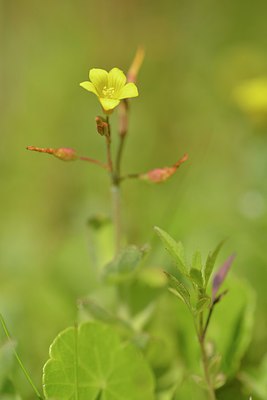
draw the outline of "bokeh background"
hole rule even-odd
[[[105,150],[102,138],[95,131],[94,119],[101,111],[96,98],[79,87],[79,82],[86,80],[91,67],[110,69],[115,66],[127,71],[138,45],[145,45],[146,56],[138,81],[140,96],[131,102],[131,125],[123,163],[124,172],[137,172],[172,164],[187,151],[189,159],[168,182],[161,185],[148,185],[143,182],[129,181],[123,185],[123,204],[124,226],[130,243],[151,243],[154,254],[153,262],[162,267],[167,259],[152,230],[156,224],[183,241],[189,253],[198,248],[205,254],[223,238],[229,238],[220,257],[225,258],[234,250],[237,254],[233,273],[250,283],[257,297],[253,337],[244,364],[256,368],[267,350],[267,264],[266,241],[267,211],[266,205],[267,177],[267,4],[265,0],[245,1],[180,0],[154,1],[128,0],[84,0],[70,1],[2,0],[0,12],[1,73],[0,116],[1,139],[0,154],[1,198],[0,219],[0,308],[18,344],[19,352],[39,385],[42,365],[47,358],[49,344],[60,330],[73,323],[76,315],[76,299],[88,293],[93,285],[91,277],[90,236],[86,222],[92,214],[110,212],[109,179],[101,169],[84,163],[63,163],[54,158],[25,150],[27,145],[46,147],[73,147],[81,154],[105,160]],[[31,391],[19,372],[17,379],[26,398],[31,398]],[[111,119],[115,135],[117,116],[115,112]]]

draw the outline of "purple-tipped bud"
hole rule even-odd
[[[229,270],[235,258],[235,254],[232,254],[224,263],[219,269],[215,275],[213,279],[212,290],[212,301],[214,301],[221,286],[224,281]]]

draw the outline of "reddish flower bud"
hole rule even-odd
[[[98,116],[95,119],[96,123],[97,131],[101,136],[109,136],[109,131],[108,124],[102,117]]]
[[[78,157],[75,150],[71,148],[57,148],[59,149],[55,149],[53,153],[54,156],[64,161],[73,161],[77,159]]]
[[[53,155],[58,158],[64,161],[73,161],[77,159],[78,157],[75,150],[70,148],[60,148],[56,149],[50,148],[41,148],[33,146],[28,146],[27,149],[33,151],[41,152],[43,153],[47,153]]]
[[[170,167],[158,168],[150,171],[144,174],[139,175],[139,178],[153,183],[160,183],[165,181],[172,176],[183,162],[184,162],[188,159],[188,155],[186,153],[181,159],[172,166]]]

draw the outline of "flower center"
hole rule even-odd
[[[114,97],[114,95],[115,89],[112,87],[109,88],[106,86],[105,85],[102,91],[103,95],[105,98],[109,98],[110,99]]]

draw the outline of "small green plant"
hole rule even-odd
[[[125,180],[134,178],[152,183],[161,183],[170,178],[187,158],[187,153],[171,166],[153,169],[147,172],[122,174],[121,163],[128,134],[130,99],[139,95],[136,84],[137,76],[145,53],[139,48],[127,76],[119,68],[113,68],[108,72],[101,69],[90,69],[89,80],[79,84],[86,90],[96,95],[102,107],[103,115],[95,117],[96,131],[104,140],[107,156],[105,162],[86,156],[80,156],[74,149],[63,147],[57,149],[28,146],[28,150],[50,154],[63,161],[82,161],[95,164],[109,173],[112,198],[112,213],[114,246],[113,257],[105,265],[95,262],[96,289],[86,297],[77,300],[78,312],[76,324],[59,333],[50,347],[49,358],[43,369],[43,394],[37,389],[14,347],[3,317],[1,322],[8,340],[8,348],[0,352],[0,356],[10,358],[10,349],[21,367],[37,398],[55,400],[173,400],[185,395],[190,375],[190,386],[201,388],[194,398],[216,400],[216,390],[224,385],[227,380],[235,375],[249,342],[252,323],[253,305],[253,295],[244,283],[233,283],[238,290],[238,300],[230,304],[227,339],[217,342],[222,345],[218,352],[208,336],[210,325],[215,307],[228,292],[221,287],[234,259],[234,255],[230,256],[213,276],[211,291],[209,285],[222,242],[208,256],[203,264],[200,252],[195,252],[191,263],[187,263],[182,242],[177,242],[167,233],[156,226],[155,230],[177,267],[175,271],[170,271],[171,267],[163,274],[161,269],[147,266],[145,259],[150,246],[122,245],[125,241],[121,218],[120,187]],[[103,238],[108,233],[105,247],[110,248],[109,217],[95,216],[89,219],[89,227],[93,232],[97,248],[97,240],[101,240],[101,258],[106,259]],[[112,150],[114,134],[111,128],[111,115],[117,106],[119,111],[118,146],[114,154]],[[193,326],[176,300],[166,288],[187,306]],[[197,368],[201,359],[203,373]],[[220,320],[219,330],[225,329]],[[8,372],[1,377],[4,382]]]

